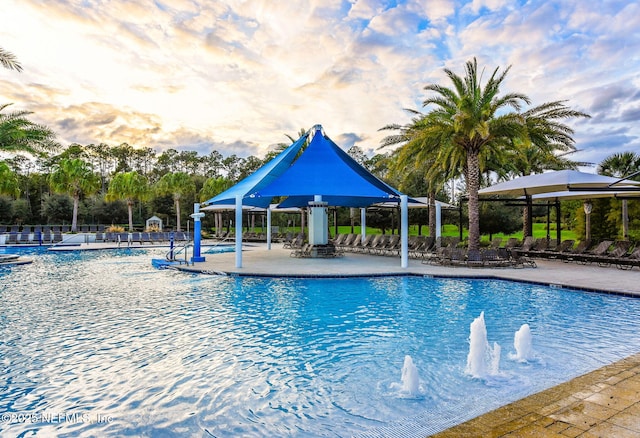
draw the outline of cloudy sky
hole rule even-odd
[[[475,56],[489,70],[511,66],[504,92],[518,91],[529,95],[534,104],[566,98],[570,107],[592,114],[589,120],[572,122],[579,151],[573,158],[597,163],[614,152],[640,151],[640,1],[529,0],[225,0],[2,0],[0,7],[0,47],[16,55],[24,68],[22,73],[0,68],[0,102],[14,102],[13,108],[34,111],[32,119],[54,128],[63,144],[128,143],[135,147],[187,150],[262,157],[274,144],[288,141],[284,134],[294,135],[319,123],[328,135],[346,149],[355,144],[370,152],[376,151],[384,134],[378,129],[389,123],[405,123],[410,119],[403,108],[422,109],[426,83],[447,83],[442,72],[445,67],[463,75],[465,62]]]

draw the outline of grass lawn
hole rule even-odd
[[[533,238],[541,238],[547,236],[546,223],[533,223]],[[442,226],[442,236],[459,236],[459,230],[457,225],[447,224]],[[523,237],[522,231],[507,235],[500,233],[492,235],[493,238],[499,237],[505,241],[509,238],[514,237],[522,241]],[[561,235],[561,240],[569,239],[578,240],[574,231],[570,230],[562,230]],[[348,234],[352,232],[351,226],[346,225],[338,227],[338,234]],[[288,227],[290,228],[280,229],[281,232],[291,232],[295,234],[300,232],[300,227]],[[366,227],[366,234],[380,234],[381,230],[378,228]],[[553,240],[556,236],[555,224],[551,224],[549,234]],[[409,235],[418,235],[418,226],[410,226]],[[361,227],[356,225],[353,229],[353,233],[357,234],[361,234]],[[489,242],[489,235],[481,235],[481,242]],[[423,235],[428,235],[428,227],[423,225],[422,230]],[[468,231],[464,228],[463,233],[464,240],[468,237]],[[335,228],[331,225],[330,230],[330,236],[333,237]],[[255,231],[262,231],[258,226]],[[386,234],[390,234],[390,230],[386,230]]]
[[[546,223],[533,223],[533,238],[547,237]],[[442,236],[459,236],[459,228],[455,225],[447,224],[442,227]],[[512,237],[518,238],[519,240],[523,240],[523,234],[521,230],[519,232],[507,235],[501,233],[495,234],[491,237],[499,237],[505,240]],[[570,239],[577,240],[574,230],[562,230],[561,232],[561,240]],[[351,226],[338,226],[339,234],[346,234],[351,233]],[[380,229],[376,228],[367,227],[366,234],[380,234]],[[552,239],[556,237],[556,233],[555,224],[551,224],[549,234]],[[410,226],[409,235],[418,235],[418,226]],[[481,241],[489,242],[489,235],[481,235]],[[423,225],[422,229],[423,235],[428,235],[428,227]],[[355,226],[353,232],[359,235],[361,230],[359,226]],[[468,238],[468,232],[466,228],[463,231],[463,238]],[[331,226],[331,232],[333,236],[334,228]]]

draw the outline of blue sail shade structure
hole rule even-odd
[[[324,134],[321,125],[315,125],[312,129],[276,157],[249,176],[224,192],[204,202],[203,205],[234,205],[236,212],[236,240],[236,267],[241,267],[241,241],[242,206],[249,206],[267,208],[267,241],[270,248],[270,212],[268,208],[275,196],[287,198],[279,206],[283,208],[294,207],[308,207],[310,202],[320,201],[330,206],[355,207],[365,207],[378,203],[396,203],[402,207],[403,223],[407,223],[407,197],[373,175],[345,152]],[[296,160],[296,157],[309,137],[312,137],[308,146]],[[408,258],[406,251],[402,251],[402,266],[406,267]],[[402,234],[402,246],[406,249],[407,232],[405,228]]]
[[[249,197],[250,194],[271,183],[290,167],[293,161],[306,141],[309,133],[307,132],[295,142],[273,159],[261,167],[252,174],[230,188],[216,196],[202,203],[202,205],[231,205],[235,204],[237,196],[241,196],[243,200],[243,205],[266,208],[270,205],[270,198],[255,198]]]
[[[287,196],[288,198],[279,205],[283,207],[305,207],[318,195],[322,196],[322,200],[332,206],[355,207],[365,207],[378,202],[399,202],[401,193],[380,180],[369,172],[338,146],[328,137],[322,133],[321,127],[316,125],[312,140],[301,156],[281,175],[269,184],[261,187],[249,195],[253,199],[266,198],[270,199],[275,196]]]

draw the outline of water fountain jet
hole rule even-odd
[[[495,342],[493,348],[489,345],[483,311],[470,325],[470,347],[467,361],[466,372],[473,377],[480,378],[499,373],[499,367],[501,347]]]
[[[514,347],[516,351],[515,359],[521,361],[529,361],[532,357],[532,337],[530,328],[528,324],[523,324],[519,330],[515,332],[514,339]]]
[[[401,380],[402,382],[402,391],[409,394],[414,395],[418,394],[419,390],[419,377],[417,368],[413,362],[411,356],[406,355],[404,359],[404,364],[403,364]]]

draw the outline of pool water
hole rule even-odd
[[[24,249],[35,258],[34,264],[0,269],[0,415],[0,435],[175,436],[425,436],[505,404],[640,351],[637,323],[640,316],[640,299],[509,282],[405,277],[318,279],[254,278],[196,275],[152,268],[150,260],[165,253],[166,249],[57,253]],[[478,379],[465,373],[471,324],[483,311],[489,340],[503,347],[499,372]],[[514,334],[525,323],[532,327],[533,359],[523,363],[512,358]],[[419,389],[413,395],[402,390],[401,373],[406,354],[411,356],[419,374]]]

